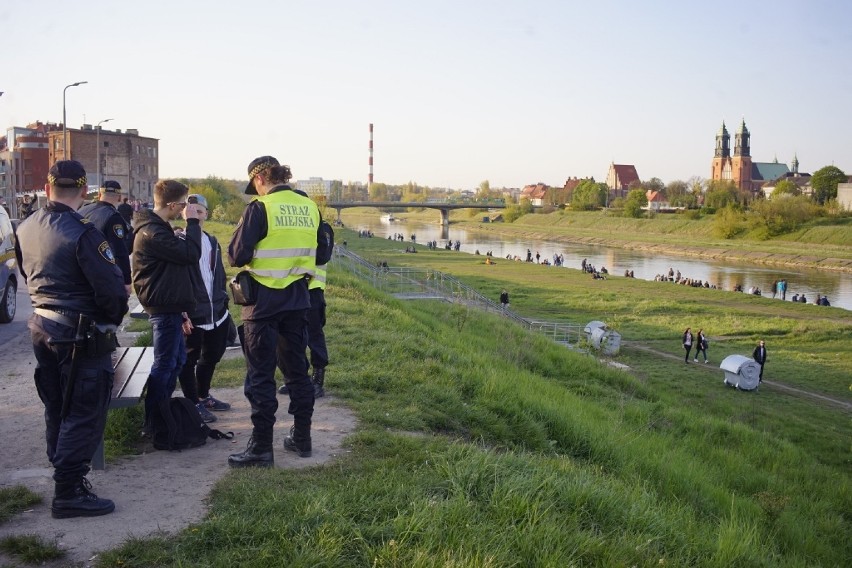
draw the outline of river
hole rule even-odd
[[[579,245],[542,240],[520,240],[509,237],[501,238],[491,233],[455,228],[451,224],[448,239],[461,241],[460,251],[473,254],[478,250],[482,255],[490,250],[495,258],[505,258],[509,255],[525,258],[527,249],[552,262],[554,254],[562,254],[566,268],[580,269],[583,258],[597,268],[606,267],[611,275],[622,276],[626,270],[632,270],[635,277],[646,280],[654,280],[657,274],[667,274],[670,267],[685,277],[709,282],[725,290],[732,290],[738,283],[745,291],[754,285],[761,290],[764,297],[772,298],[771,285],[774,280],[784,279],[788,282],[787,301],[795,294],[805,294],[808,303],[813,303],[818,294],[827,296],[832,306],[852,310],[852,275],[847,273],[731,262],[711,261],[674,255],[668,255],[601,246]],[[353,218],[351,226],[344,211],[342,219],[346,226],[355,229],[368,229],[382,239],[400,232],[410,244],[410,235],[415,234],[417,242],[421,244],[434,240],[442,249],[446,244],[447,238],[440,225],[409,221],[383,222],[376,216],[375,220],[360,217]]]

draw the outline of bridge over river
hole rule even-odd
[[[326,205],[337,210],[337,220],[341,221],[341,211],[346,208],[361,207],[386,208],[430,208],[439,210],[441,214],[441,225],[445,228],[449,226],[449,211],[455,209],[504,209],[506,205],[504,199],[472,199],[468,200],[431,200],[427,202],[372,201],[329,201]]]

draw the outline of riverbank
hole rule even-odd
[[[326,387],[355,411],[361,427],[346,442],[351,454],[329,466],[297,472],[233,472],[213,491],[210,516],[176,538],[133,543],[104,557],[108,566],[246,564],[268,562],[333,566],[479,564],[487,556],[490,564],[686,566],[757,565],[769,558],[777,565],[842,564],[849,552],[849,522],[841,513],[849,508],[848,442],[850,425],[843,412],[763,386],[757,394],[723,387],[717,364],[723,353],[750,349],[757,334],[768,334],[771,357],[766,380],[795,377],[804,370],[787,354],[823,342],[823,356],[807,362],[819,388],[839,357],[848,366],[839,342],[824,338],[848,336],[849,327],[832,308],[821,312],[827,320],[808,317],[805,306],[795,306],[795,317],[779,317],[782,306],[731,293],[691,290],[673,285],[664,299],[648,298],[653,282],[593,281],[572,271],[501,261],[491,267],[468,255],[450,255],[418,246],[418,254],[404,254],[402,246],[386,239],[363,239],[341,230],[337,238],[365,256],[419,267],[445,261],[451,273],[487,293],[509,288],[513,309],[527,316],[587,317],[593,312],[653,349],[649,352],[627,346],[617,360],[631,368],[622,373],[525,331],[502,318],[439,301],[398,301],[330,265],[327,334],[333,363]],[[711,365],[684,364],[679,340],[681,322],[699,319],[711,332]]]
[[[713,238],[712,216],[694,220],[685,218],[681,215],[661,216],[651,219],[634,219],[614,217],[604,212],[559,212],[526,215],[512,223],[482,223],[483,213],[471,217],[467,211],[453,211],[450,215],[451,227],[520,240],[545,240],[566,244],[614,247],[654,254],[663,254],[701,259],[803,269],[812,269],[852,273],[852,224],[840,219],[837,225],[807,227],[796,233],[769,240],[734,239],[726,240]],[[437,224],[439,217],[437,210],[423,209],[399,214],[402,218]],[[374,218],[380,210],[369,208],[344,210],[344,216],[349,222]],[[399,224],[401,232],[405,230],[403,222]]]

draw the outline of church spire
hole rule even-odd
[[[794,175],[798,175],[799,166],[799,162],[797,158],[797,154],[794,153],[794,155],[793,159],[791,163],[791,170]]]
[[[734,154],[735,156],[750,157],[750,134],[743,119],[739,128],[735,135],[735,145]]]
[[[716,136],[716,144],[715,157],[730,157],[730,136],[723,121],[720,129]]]

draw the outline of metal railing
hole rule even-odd
[[[582,325],[527,319],[491,300],[454,277],[440,271],[428,268],[390,267],[383,263],[372,263],[343,247],[335,246],[333,263],[338,266],[369,282],[377,289],[401,299],[436,299],[464,305],[503,316],[531,331],[547,337],[555,342],[576,350],[587,351],[586,344],[587,335]]]

